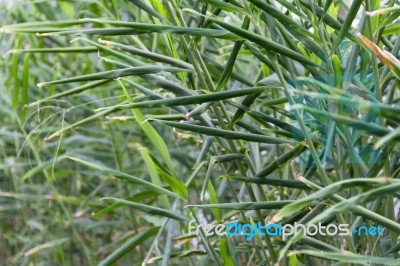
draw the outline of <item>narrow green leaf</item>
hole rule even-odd
[[[273,6],[266,2],[259,0],[247,0],[252,3],[256,6],[260,8],[273,17],[278,21],[284,25],[287,29],[291,31],[291,29],[298,31],[301,35],[308,36],[312,38],[313,34],[305,29],[302,25],[297,22],[293,20],[287,15],[277,9]]]
[[[346,15],[345,21],[344,22],[341,27],[340,31],[336,40],[332,48],[332,52],[336,50],[339,45],[342,41],[345,36],[349,31],[354,20],[360,8],[363,1],[364,0],[354,0],[351,5],[350,9]]]
[[[27,110],[25,105],[28,103],[29,97],[29,70],[30,56],[29,54],[25,56],[23,68],[22,77],[22,84],[21,99],[21,103],[22,107],[20,117],[21,121],[24,122],[26,117],[26,114]]]
[[[97,169],[117,178],[133,184],[138,184],[151,191],[153,191],[170,196],[174,197],[178,197],[178,195],[172,192],[161,187],[155,185],[150,182],[144,180],[139,178],[107,167],[89,162],[85,160],[81,159],[77,157],[66,156],[62,156],[60,160],[64,158],[72,160],[88,166]]]
[[[106,46],[115,47],[132,54],[137,55],[159,62],[161,62],[173,65],[182,68],[193,70],[193,66],[190,64],[181,60],[160,54],[136,48],[135,47],[115,42],[104,40],[98,39],[99,43],[106,45]]]
[[[271,201],[251,202],[229,203],[210,204],[196,205],[188,205],[185,207],[213,208],[223,209],[234,210],[250,210],[271,209],[280,209],[285,206],[293,202],[295,202],[291,200],[284,200],[280,201]]]
[[[99,50],[95,47],[58,47],[56,48],[39,48],[21,49],[17,49],[9,50],[4,56],[8,55],[9,54],[16,54],[35,53],[46,53],[44,54],[53,53],[85,53],[96,52]]]
[[[220,129],[194,125],[186,123],[182,123],[170,121],[165,121],[153,119],[152,120],[160,123],[166,125],[177,128],[194,132],[201,134],[212,136],[216,136],[221,137],[227,139],[239,139],[253,142],[257,142],[275,144],[292,143],[296,143],[295,141],[267,136],[263,135],[259,135],[247,133],[232,131]]]
[[[155,165],[157,171],[160,175],[170,186],[172,190],[173,191],[179,195],[182,199],[187,199],[188,197],[188,191],[185,184],[180,180],[167,171],[163,166],[153,155],[149,154],[151,158]]]
[[[306,146],[302,145],[298,145],[297,147],[285,153],[269,164],[259,172],[256,175],[256,177],[265,177],[289,162],[292,158],[296,157],[306,150]]]
[[[134,195],[134,196],[126,198],[128,199],[128,200],[137,202],[140,201],[153,198],[159,195],[160,194],[154,191],[145,191]],[[124,205],[117,203],[113,203],[115,204],[109,205],[103,209],[93,214],[92,213],[92,217],[95,219],[98,219],[107,214],[114,211],[123,206]]]
[[[136,75],[150,74],[157,73],[164,71],[173,73],[189,71],[185,69],[171,67],[153,66],[144,66],[142,67],[136,67],[113,70],[84,75],[80,76],[51,81],[39,83],[38,86],[41,87],[49,85],[66,83],[88,81],[95,80],[114,79],[120,77]]]
[[[142,157],[144,162],[145,162],[146,168],[150,176],[151,180],[152,183],[156,185],[161,187],[162,185],[161,180],[158,173],[154,163],[151,158],[147,149],[143,147],[138,144],[136,144],[138,147],[139,152]],[[167,197],[164,195],[160,195],[159,198],[161,205],[166,209],[170,209],[170,204]],[[173,190],[173,187],[170,188]]]
[[[125,206],[128,206],[141,211],[149,214],[154,215],[170,218],[178,221],[185,222],[189,220],[187,217],[177,213],[167,210],[161,208],[155,207],[148,205],[122,199],[111,197],[105,197],[100,200],[111,200],[115,202],[115,203],[119,203]]]
[[[246,14],[247,13],[245,9],[237,6],[228,2],[219,0],[204,0],[211,5],[221,9],[222,10],[230,12],[237,12]]]
[[[223,175],[219,177],[222,178],[227,178],[238,181],[243,182],[248,182],[258,184],[263,184],[267,185],[284,187],[291,188],[295,188],[305,190],[311,190],[311,188],[309,187],[304,183],[300,181],[296,180],[291,180],[274,178],[260,177],[249,177],[239,176]]]
[[[158,151],[164,160],[170,170],[175,174],[175,170],[167,147],[163,139],[140,111],[139,109],[135,108],[131,108],[132,113],[134,116],[139,126],[154,146]],[[123,90],[125,96],[129,103],[133,104],[133,101],[121,80],[117,80],[120,84]]]
[[[235,43],[233,48],[230,54],[229,58],[216,87],[216,91],[220,91],[227,83],[232,73],[234,65],[235,62],[238,54],[243,44],[243,41],[239,41]],[[250,20],[248,16],[246,16],[243,22],[242,26],[243,27],[241,28],[248,29],[250,22]]]
[[[151,108],[163,106],[167,106],[169,107],[174,106],[194,104],[201,104],[207,102],[211,102],[229,99],[263,91],[265,89],[262,87],[256,87],[252,88],[233,90],[221,91],[223,92],[210,93],[199,95],[187,96],[172,98],[163,99],[151,101],[146,101],[122,105],[118,105],[110,107],[100,108],[96,110],[101,111],[111,108],[116,111],[119,110],[135,108]]]
[[[29,251],[24,252],[24,256],[27,257],[31,256],[32,255],[45,249],[48,249],[57,247],[71,240],[70,238],[60,238],[62,239],[58,239],[47,242],[43,244],[38,245],[35,247],[28,250]]]
[[[110,79],[106,79],[102,80],[98,80],[81,85],[58,93],[56,93],[48,97],[45,97],[28,105],[29,107],[37,105],[43,102],[61,98],[62,97],[76,94],[85,91],[89,89],[95,88],[108,82],[112,80]]]
[[[169,21],[154,9],[151,7],[150,7],[144,3],[140,0],[127,0],[131,3],[141,9],[148,13],[156,18],[160,19],[162,21]]]
[[[108,266],[113,265],[121,258],[129,252],[131,252],[136,246],[140,245],[145,241],[153,236],[159,231],[159,227],[152,227],[136,235],[132,238],[125,242],[125,243],[115,250],[98,264],[100,266]]]
[[[319,222],[333,214],[340,213],[351,210],[355,207],[360,206],[366,203],[377,199],[377,198],[385,196],[387,194],[394,193],[400,190],[400,181],[392,184],[388,184],[382,186],[363,193],[361,193],[344,201],[337,203],[329,208],[325,210],[309,221],[312,223]],[[387,183],[391,182],[393,180],[387,179]]]

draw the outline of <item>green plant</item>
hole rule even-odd
[[[3,61],[5,80],[1,87],[1,104],[2,188],[0,192],[3,211],[1,255],[8,264],[110,265],[116,262],[131,264],[192,265],[344,265],[350,264],[399,265],[399,196],[400,182],[398,98],[400,64],[397,59],[400,46],[398,16],[400,9],[395,1],[355,0],[350,4],[345,1],[278,0],[274,1],[248,0],[238,1],[115,0],[111,1],[71,1],[30,2],[9,7],[1,39],[8,51]],[[241,237],[222,237],[188,234],[187,225],[192,218],[199,223],[241,222],[252,223],[263,222],[349,224],[351,229],[364,225],[378,225],[385,228],[383,236],[303,236],[299,233],[286,239],[256,236],[250,242]]]

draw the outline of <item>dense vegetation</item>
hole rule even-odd
[[[400,7],[396,1],[362,0],[345,1],[321,0],[206,0],[202,1],[188,0],[85,0],[81,1],[8,1],[1,8],[1,41],[0,124],[0,260],[2,265],[133,265],[399,265],[400,199],[400,118],[399,91]],[[209,236],[188,234],[188,224],[193,219],[198,223],[264,223],[281,221],[285,224],[348,224],[352,230],[364,226],[382,226],[384,235],[306,236],[299,233],[287,238],[256,236],[248,242],[244,236]]]

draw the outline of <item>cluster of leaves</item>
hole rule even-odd
[[[0,35],[4,57],[2,72],[5,78],[0,86],[1,206],[0,259],[10,265],[95,265],[129,264],[196,265],[338,265],[354,264],[398,265],[400,224],[399,199],[400,151],[397,144],[400,139],[398,93],[400,73],[399,5],[393,0],[382,3],[376,0],[331,1],[283,0],[207,0],[203,1],[157,0],[85,0],[81,1],[33,1],[8,6]],[[300,232],[286,239],[258,236],[247,242],[243,236],[223,237],[189,234],[187,224],[193,218],[197,223],[270,222],[313,224],[349,224],[351,230],[363,225],[379,225],[385,229],[383,236],[305,236]]]

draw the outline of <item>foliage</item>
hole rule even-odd
[[[2,4],[1,50],[5,57],[1,60],[0,109],[0,212],[1,216],[0,259],[6,265],[134,265],[150,264],[171,265],[369,265],[399,265],[400,206],[399,91],[400,63],[398,59],[400,46],[399,7],[397,1],[355,0],[351,1],[262,0],[186,0],[85,0],[81,1],[27,1]],[[385,228],[383,236],[305,236],[298,234],[286,239],[260,236],[248,242],[243,236],[221,237],[189,234],[187,224],[192,219],[201,224],[239,221],[249,223],[263,222],[349,224],[351,229],[361,226],[379,225]]]

